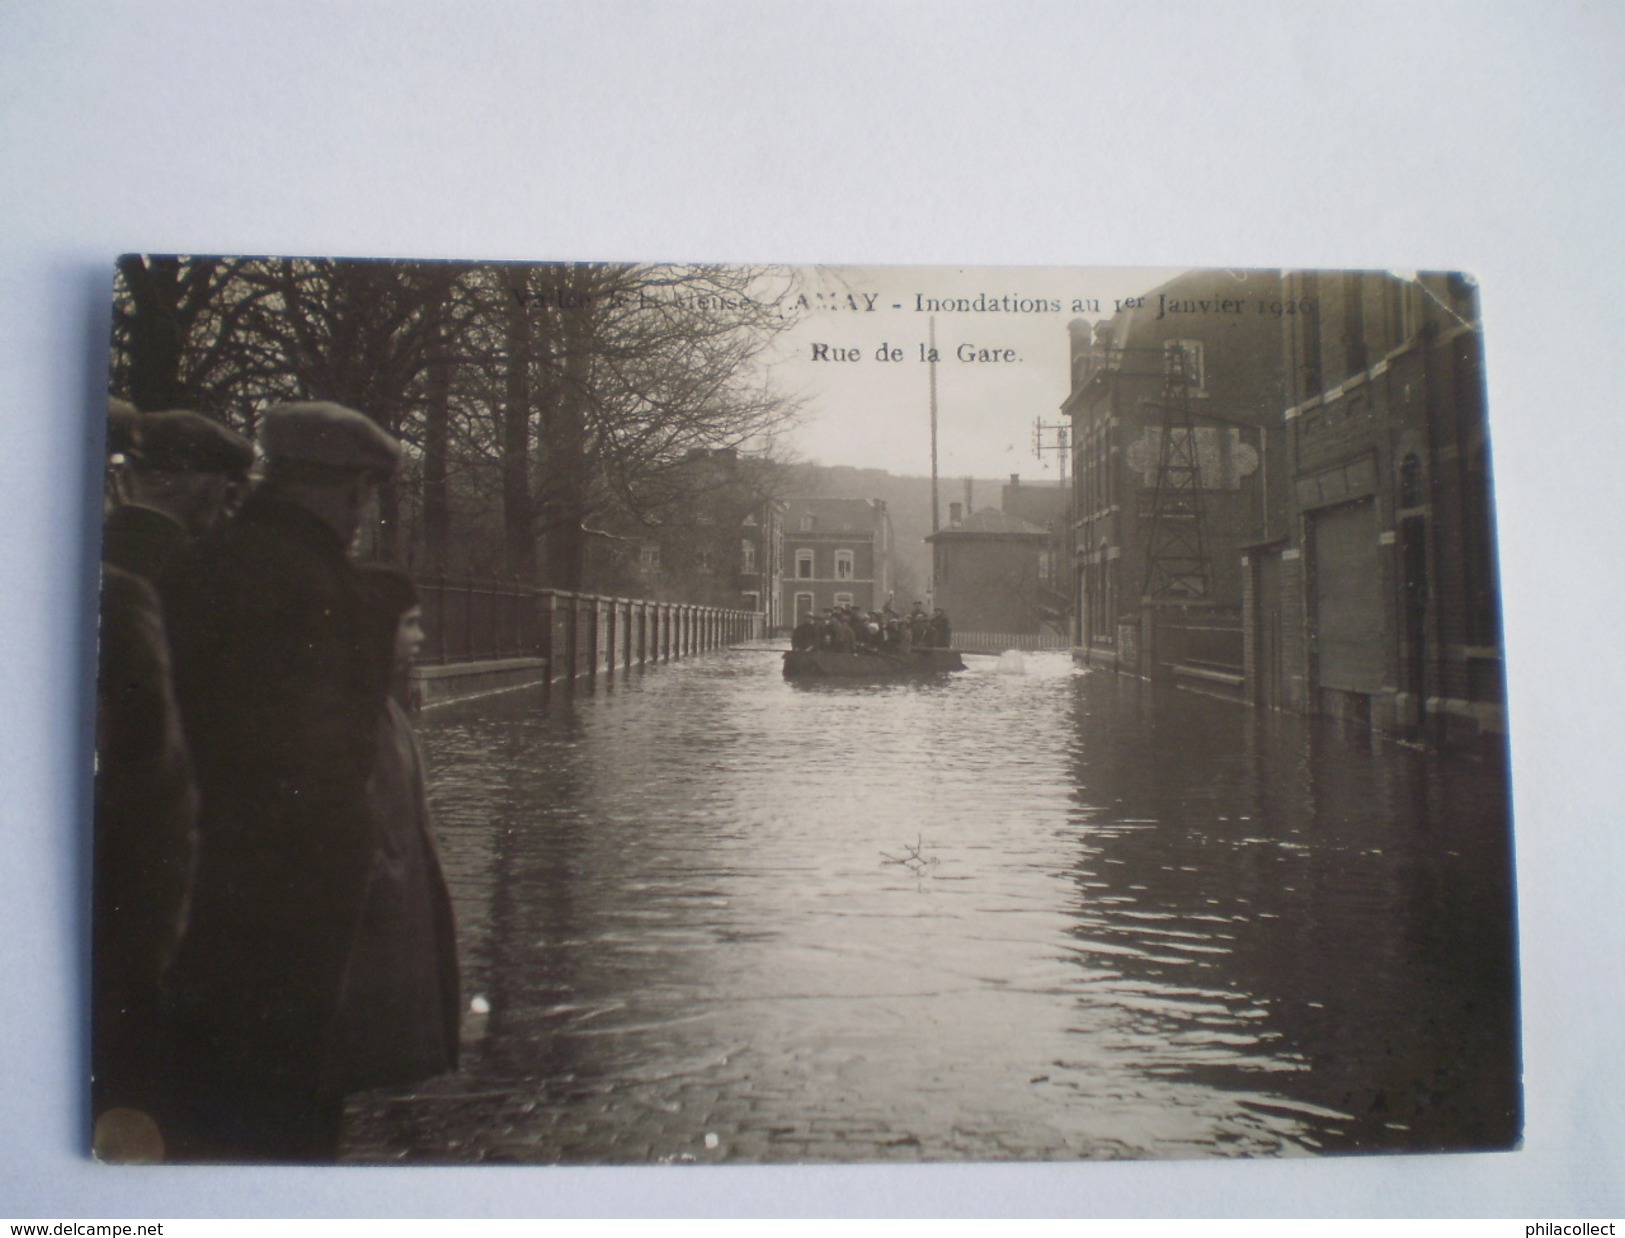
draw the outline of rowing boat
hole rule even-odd
[[[802,650],[786,652],[783,657],[783,675],[787,679],[911,677],[964,670],[965,666],[958,652],[950,649],[919,648],[905,654],[862,652],[849,654],[826,650]]]

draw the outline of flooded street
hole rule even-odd
[[[577,688],[532,689],[445,707],[420,718],[443,853],[459,919],[467,1016],[462,1070],[409,1091],[358,1097],[347,1123],[347,1159],[613,1163],[1060,1159],[1253,1155],[1493,1146],[1513,1138],[1518,1100],[1506,784],[1492,761],[1428,755],[1321,725],[1076,668],[1064,654],[1026,654],[1019,670],[976,656],[969,672],[928,682],[804,686],[783,681],[774,651],[737,649]]]

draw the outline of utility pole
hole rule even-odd
[[[1046,423],[1039,418],[1035,418],[1033,426],[1033,454],[1042,461],[1045,451],[1054,451],[1059,455],[1060,475],[1060,483],[1063,489],[1066,487],[1068,472],[1068,461],[1070,454],[1070,422]],[[1045,434],[1054,434],[1052,441],[1045,440]]]
[[[938,532],[940,528],[938,484],[938,457],[937,354],[935,340],[935,318],[933,314],[929,320],[929,350],[928,354],[931,462],[932,533]]]
[[[1051,527],[1050,545],[1051,567],[1050,589],[1063,600],[1059,611],[1070,632],[1076,621],[1077,599],[1075,589],[1075,496],[1068,482],[1068,464],[1071,453],[1070,422],[1048,423],[1035,416],[1033,428],[1033,454],[1041,461],[1046,450],[1058,453],[1060,468],[1060,485],[1064,498],[1059,530]],[[1054,436],[1046,442],[1046,435]]]

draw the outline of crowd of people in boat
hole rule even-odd
[[[921,602],[916,601],[908,615],[899,615],[888,602],[882,610],[866,612],[853,604],[826,608],[821,615],[808,611],[792,631],[791,644],[794,651],[825,651],[849,654],[867,653],[906,656],[914,649],[929,648],[947,649],[951,647],[952,628],[943,608],[937,608],[928,617]]]

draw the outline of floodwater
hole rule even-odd
[[[528,690],[433,710],[420,720],[440,836],[458,914],[468,1014],[461,1071],[408,1090],[357,1097],[347,1125],[347,1159],[596,1163],[982,1160],[1284,1155],[1507,1146],[1517,1140],[1519,1106],[1508,800],[1503,761],[1430,755],[1296,719],[1073,667],[1064,654],[968,659],[970,671],[928,682],[804,686],[783,681],[776,652],[740,648],[575,689]]]

